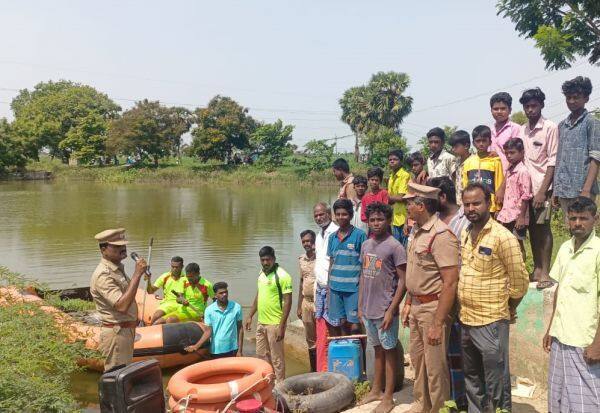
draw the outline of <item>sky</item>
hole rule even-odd
[[[252,117],[267,122],[280,120],[295,125],[293,142],[300,146],[312,139],[342,137],[352,133],[340,119],[339,99],[347,88],[364,84],[378,71],[406,72],[412,81],[406,93],[414,99],[412,112],[400,126],[411,146],[432,127],[450,125],[471,131],[477,124],[490,124],[489,97],[498,90],[512,93],[515,111],[520,109],[517,99],[525,88],[539,86],[547,93],[545,116],[559,122],[568,113],[560,89],[562,82],[578,75],[589,76],[596,88],[590,99],[590,107],[600,107],[600,68],[582,60],[566,71],[548,71],[533,41],[518,37],[512,22],[496,15],[495,0],[432,1],[379,1],[337,0],[171,1],[2,1],[0,5],[0,115],[12,119],[9,103],[21,88],[31,88],[40,81],[65,79],[90,85],[105,93],[125,109],[145,98],[190,108],[203,106],[217,94],[231,97],[250,110]],[[354,140],[350,137],[338,140],[338,151],[352,149]]]

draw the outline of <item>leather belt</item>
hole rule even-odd
[[[111,328],[117,326],[121,327],[122,328],[136,328],[138,322],[136,321],[127,321],[129,322],[113,323],[102,323],[103,328],[104,327]]]
[[[412,299],[418,303],[419,304],[424,304],[435,301],[439,300],[439,294],[430,294],[428,295],[411,295]]]

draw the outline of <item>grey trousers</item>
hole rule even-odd
[[[510,374],[509,367],[509,320],[500,320],[484,326],[469,326],[461,323],[461,344],[463,355],[464,372],[469,413],[481,413],[491,411],[495,412],[497,408],[512,411]]]

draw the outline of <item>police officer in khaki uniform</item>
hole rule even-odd
[[[105,372],[122,367],[132,362],[135,331],[137,323],[137,306],[135,298],[139,283],[147,268],[145,260],[141,259],[137,261],[134,273],[131,280],[126,276],[122,262],[127,256],[125,229],[120,228],[106,230],[95,235],[95,239],[98,241],[102,258],[91,277],[90,291],[97,309],[102,319],[102,330],[100,336],[99,348],[106,360],[104,366]]]
[[[449,330],[457,288],[459,269],[459,243],[449,228],[437,215],[439,189],[409,182],[408,187],[409,193],[403,196],[407,203],[408,216],[416,222],[408,242],[406,284],[409,295],[402,312],[403,323],[410,326],[410,357],[415,370],[414,397],[415,402],[410,411],[414,413],[437,413],[450,398],[450,380],[447,356]]]

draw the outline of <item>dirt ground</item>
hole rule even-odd
[[[513,407],[512,413],[540,413],[547,412],[547,391],[538,387],[534,393],[533,398],[512,397]],[[400,391],[394,394],[394,398],[396,405],[392,413],[403,413],[409,411],[412,401],[414,370],[410,366],[406,366],[404,388]],[[362,413],[371,412],[377,405],[377,401],[366,405],[356,406],[344,412],[348,413]]]

